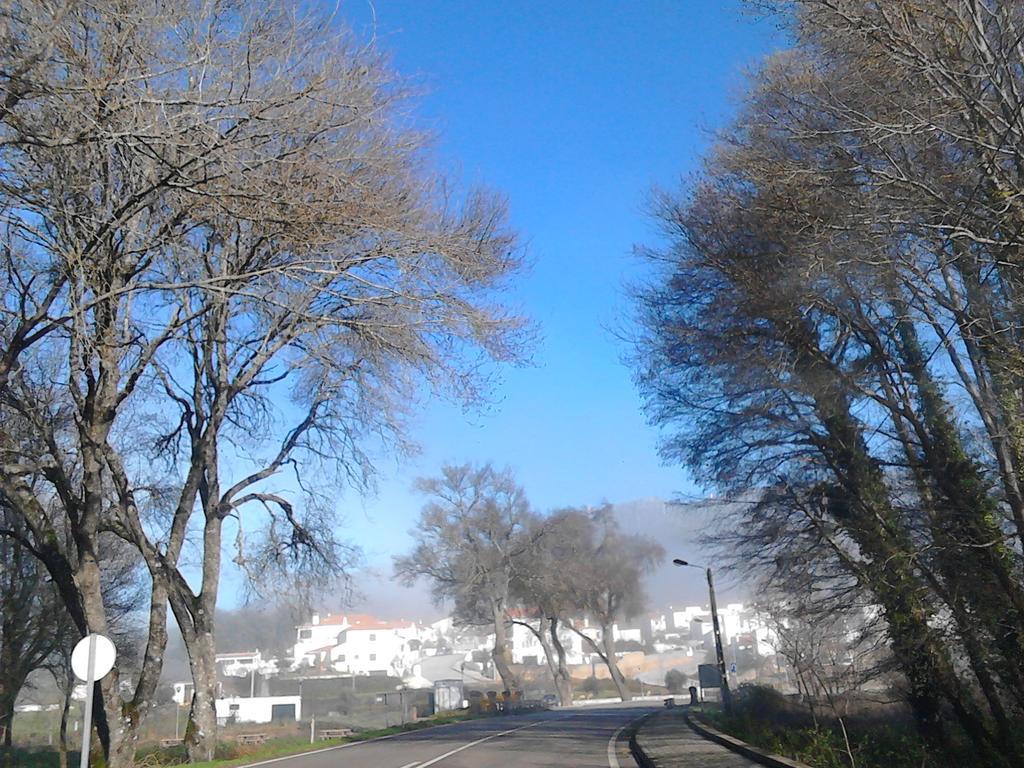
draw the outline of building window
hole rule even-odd
[[[299,640],[309,640],[312,636],[312,629],[301,629],[299,632]]]
[[[373,642],[374,641],[376,640],[376,635],[372,633],[369,636],[369,641]]]
[[[376,659],[376,654],[370,654],[369,659],[371,661],[375,661]]]

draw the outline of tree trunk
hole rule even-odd
[[[568,669],[564,645],[558,635],[559,618],[554,616],[550,618],[549,629],[552,645],[556,653],[556,666],[555,681],[558,691],[559,699],[562,706],[571,706],[573,698],[572,678]]]
[[[538,619],[538,627],[535,627],[527,621],[515,621],[512,623],[524,626],[532,632],[542,647],[549,670],[552,676],[552,680],[557,690],[559,690],[558,676],[558,672],[554,649],[544,627],[545,618]]]
[[[190,762],[200,762],[213,760],[217,742],[217,722],[215,704],[217,692],[217,681],[213,627],[202,627],[187,644],[194,689],[184,741]]]
[[[11,747],[15,703],[29,673],[36,662],[27,656],[20,634],[25,627],[11,626],[17,622],[18,616],[7,616],[4,621],[3,632],[0,636],[0,728],[3,732],[2,746]]]
[[[177,594],[172,595],[171,604],[185,643],[193,679],[194,689],[184,741],[190,762],[208,761],[213,759],[217,743],[217,730],[216,701],[217,695],[216,648],[214,630],[216,602],[219,586],[222,521],[214,502],[219,496],[219,483],[215,470],[208,470],[200,491],[206,514],[203,550],[203,575],[199,595],[181,594],[189,587],[180,585]]]
[[[497,604],[493,609],[495,636],[495,643],[491,654],[496,668],[506,690],[510,692],[518,691],[520,687],[518,679],[511,669],[511,654],[508,648],[508,644],[505,613]]]
[[[7,747],[12,747],[12,728],[13,724],[15,700],[17,695],[17,691],[5,681],[0,681],[0,729],[3,733],[2,746]]]
[[[615,654],[614,641],[612,633],[612,629],[610,625],[606,625],[602,627],[602,637],[603,655],[611,677],[620,697],[621,701],[626,702],[631,700],[631,695],[625,683],[625,679],[618,666]]]
[[[70,671],[64,681],[62,706],[59,730],[58,752],[59,764],[59,768],[68,768],[67,726],[68,722],[73,688],[73,682]]]
[[[109,674],[96,684],[94,695],[93,723],[98,740],[109,768],[127,768],[133,764],[134,753],[127,755],[119,748],[123,738],[133,736],[125,732],[119,683],[119,671],[116,665]],[[99,566],[95,556],[95,541],[84,535],[76,542],[79,552],[79,562],[73,576],[81,598],[83,611],[87,622],[86,633],[109,635],[106,611],[102,593]]]
[[[803,317],[794,317],[788,326],[785,340],[794,354],[793,368],[803,388],[813,399],[815,412],[826,433],[819,446],[835,477],[836,484],[824,489],[823,506],[836,525],[853,539],[863,556],[863,561],[848,564],[865,586],[873,592],[889,628],[893,656],[909,683],[908,697],[922,737],[940,750],[949,751],[951,738],[947,705],[980,755],[994,765],[1004,764],[969,692],[957,675],[950,653],[930,621],[934,615],[916,565],[916,553],[892,505],[887,481],[879,465],[869,451],[857,419],[853,416],[845,385],[829,358],[818,348],[816,336]]]
[[[132,700],[120,705],[122,737],[112,748],[113,759],[124,765],[134,765],[134,758],[138,743],[139,730],[150,706],[161,674],[163,657],[167,641],[167,591],[161,576],[153,575],[150,599],[148,637]]]

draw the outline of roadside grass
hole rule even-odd
[[[809,710],[789,700],[774,689],[757,686],[742,688],[742,694],[736,697],[732,715],[727,715],[716,706],[706,706],[694,709],[716,728],[763,750],[799,761],[816,768],[849,768],[851,762],[838,721],[819,715],[816,723]],[[896,706],[877,706],[855,709],[844,721],[850,740],[851,749],[857,768],[936,768],[950,763],[937,761],[927,753],[911,722]],[[957,762],[961,765],[973,765],[969,762]]]
[[[402,725],[361,731],[349,737],[320,741],[310,744],[306,736],[291,736],[272,739],[260,746],[239,745],[229,741],[222,741],[217,748],[217,760],[193,764],[191,768],[231,768],[262,760],[300,754],[350,743],[354,743],[390,735],[415,731],[446,724],[472,719],[468,712],[442,715]],[[182,746],[167,748],[143,748],[138,751],[136,761],[141,767],[149,766],[153,768],[186,764],[185,750]]]
[[[0,747],[0,768],[59,768],[59,756],[57,751],[45,748],[8,748]],[[77,766],[79,762],[79,751],[68,752],[68,766]]]
[[[215,760],[191,765],[191,768],[231,768],[262,760],[300,754],[345,744],[352,743],[464,721],[478,716],[461,712],[441,715],[402,725],[361,731],[349,737],[320,741],[310,744],[308,736],[297,735],[274,738],[259,746],[239,745],[229,740],[221,741],[217,747]],[[47,748],[7,749],[0,747],[0,768],[58,768],[59,758],[56,750]],[[188,764],[183,746],[166,747],[144,746],[137,750],[135,764],[141,768],[165,768]],[[68,766],[77,766],[80,754],[76,751],[68,755]],[[103,768],[103,760],[94,758],[91,764],[94,768]]]

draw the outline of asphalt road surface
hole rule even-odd
[[[635,765],[623,740],[617,737],[624,726],[654,709],[648,702],[643,705],[613,705],[578,708],[527,715],[489,718],[427,729],[375,741],[330,748],[316,752],[251,764],[276,768],[429,768],[514,768],[564,766],[572,768],[626,768]]]

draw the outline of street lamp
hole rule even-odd
[[[705,567],[708,582],[717,662],[720,672],[723,707],[727,713],[731,713],[732,708],[731,693],[729,687],[721,636],[712,571],[710,567]],[[677,558],[672,561],[676,566],[702,568],[702,567]]]

